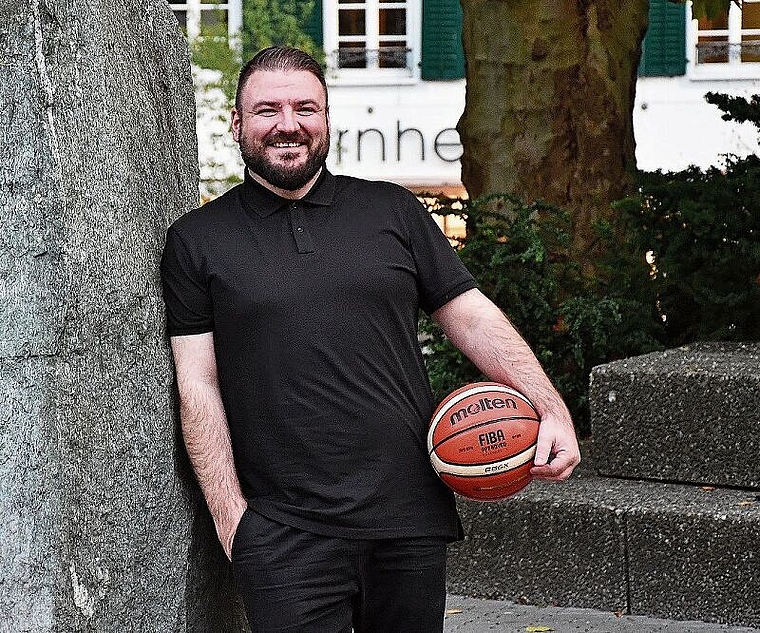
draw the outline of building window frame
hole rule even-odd
[[[695,19],[687,20],[687,75],[694,80],[739,79],[760,79],[760,61],[742,61],[742,55],[747,41],[757,40],[757,44],[753,45],[760,55],[760,25],[756,28],[743,28],[742,19],[743,8],[732,2],[726,20],[725,28],[701,29],[699,20]],[[760,5],[760,0],[743,0],[745,4]],[[725,61],[708,61],[712,57],[725,58]],[[688,15],[692,15],[691,2],[688,2]]]
[[[184,3],[170,2],[169,6],[176,13],[185,13],[184,28],[189,41],[193,41],[202,35],[203,12],[210,11],[223,11],[226,15],[228,37],[231,42],[238,38],[242,28],[242,0],[228,0],[224,2],[215,2],[199,0],[188,0]]]
[[[422,0],[363,0],[355,2],[335,0],[323,0],[323,24],[324,44],[327,66],[326,78],[328,83],[336,85],[388,85],[413,84],[420,81],[422,30],[421,26]],[[379,33],[380,11],[405,9],[405,35],[383,35]],[[341,12],[365,11],[364,33],[356,35],[341,33]],[[382,53],[392,48],[393,39],[405,39],[405,45],[393,51],[389,57],[384,57]],[[404,65],[402,67],[380,67],[382,58]],[[350,45],[357,43],[357,54],[352,59]],[[365,67],[349,67],[353,62],[358,65],[364,63]],[[367,46],[361,47],[362,42]]]

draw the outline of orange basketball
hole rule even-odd
[[[540,420],[538,414],[528,398],[512,388],[497,383],[479,382],[467,385],[453,392],[444,399],[433,414],[427,440],[429,455],[434,469],[442,480],[454,491],[468,498],[481,501],[499,500],[511,496],[531,482],[530,472],[535,454]]]

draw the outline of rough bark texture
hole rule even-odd
[[[197,202],[197,153],[194,129],[194,103],[187,50],[172,13],[163,0],[0,0],[0,409],[0,631],[134,631],[235,630],[228,591],[215,604],[230,622],[216,628],[205,620],[209,598],[204,589],[220,560],[197,557],[210,533],[177,442],[171,369],[156,269],[167,223]]]
[[[462,179],[471,197],[492,193],[513,193],[527,200],[543,199],[572,211],[576,219],[574,242],[576,253],[584,253],[594,240],[589,226],[594,219],[609,216],[609,202],[622,197],[630,183],[629,172],[635,165],[632,113],[640,46],[647,26],[648,0],[554,0],[539,3],[516,0],[462,0],[464,15],[463,39],[467,64],[467,96],[465,110],[458,127],[464,147]]]

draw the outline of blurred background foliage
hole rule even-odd
[[[467,234],[458,244],[458,253],[479,282],[480,289],[506,313],[534,351],[570,407],[580,435],[589,436],[588,386],[591,369],[601,363],[699,341],[760,341],[760,158],[752,155],[746,158],[726,157],[725,169],[692,167],[681,172],[638,172],[636,195],[615,203],[615,227],[603,223],[595,227],[603,254],[592,277],[586,276],[570,258],[571,215],[542,202],[528,205],[510,196],[493,196],[478,200],[435,199],[431,209],[437,214],[462,216],[467,223]],[[431,382],[437,401],[462,384],[483,378],[479,371],[450,343],[432,320],[423,316],[420,325]],[[727,98],[723,96],[707,97],[723,111],[725,120],[760,122],[760,99]]]

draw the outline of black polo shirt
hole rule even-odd
[[[453,496],[432,471],[426,449],[426,429],[434,406],[417,337],[418,309],[432,312],[476,284],[430,215],[411,193],[398,186],[324,173],[304,199],[288,202],[248,178],[221,197],[179,218],[168,231],[162,266],[169,336],[188,335],[213,331],[221,392],[228,419],[236,466],[244,493],[252,508],[274,520],[317,533],[348,538],[385,538],[438,535],[453,539],[459,535]]]

